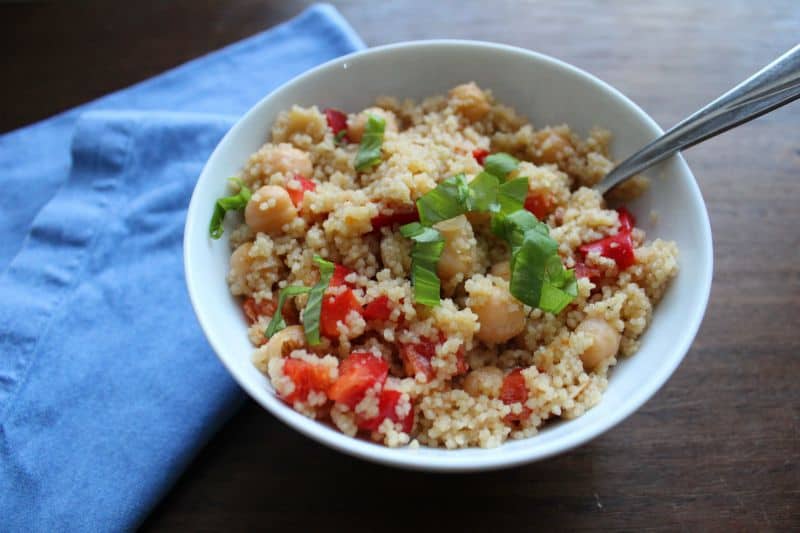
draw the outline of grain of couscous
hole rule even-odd
[[[582,140],[565,125],[538,128],[471,82],[419,103],[384,97],[359,114],[294,106],[277,117],[269,141],[251,156],[232,185],[234,196],[219,200],[211,232],[218,238],[226,210],[243,211],[230,237],[232,251],[227,279],[231,293],[241,299],[257,368],[268,377],[278,396],[299,412],[333,426],[349,436],[360,435],[389,446],[418,445],[452,448],[498,446],[507,439],[533,436],[549,419],[578,417],[600,401],[610,368],[621,358],[634,354],[656,304],[677,272],[677,248],[674,242],[649,241],[625,208],[611,209],[592,187],[611,169],[609,131],[594,129]]]

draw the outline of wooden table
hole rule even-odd
[[[715,277],[708,314],[693,347],[676,374],[654,398],[617,428],[567,455],[507,471],[467,475],[432,475],[394,470],[346,457],[302,437],[250,402],[205,449],[145,524],[145,529],[339,529],[418,528],[423,511],[441,510],[451,529],[686,529],[786,530],[800,528],[800,162],[800,102],[697,147],[686,154],[709,206],[715,241]],[[662,125],[669,126],[795,44],[800,34],[800,3],[794,0],[716,2],[712,0],[676,3],[495,1],[413,1],[402,2],[346,1],[336,5],[369,45],[431,37],[471,38],[503,42],[551,54],[594,73],[632,97]],[[4,103],[0,129],[6,131],[130,84],[270,26],[302,10],[307,1],[151,1],[77,4],[60,2],[0,6]]]

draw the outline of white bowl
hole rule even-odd
[[[364,109],[381,95],[416,98],[442,94],[455,85],[470,80],[492,90],[498,100],[517,109],[537,126],[566,123],[583,136],[594,125],[606,127],[614,133],[613,154],[619,160],[663,132],[659,126],[639,107],[615,89],[587,73],[558,60],[526,50],[483,42],[438,40],[396,44],[372,49],[335,59],[300,76],[269,94],[243,116],[221,141],[206,164],[193,193],[185,227],[184,256],[187,285],[197,317],[213,349],[239,384],[258,402],[284,422],[308,436],[345,453],[394,466],[433,471],[471,471],[506,467],[545,458],[581,445],[614,426],[636,410],[662,386],[685,356],[699,328],[707,303],[712,275],[712,240],[707,212],[696,181],[682,157],[675,156],[646,173],[655,179],[645,195],[629,206],[650,238],[660,237],[678,242],[681,270],[654,312],[652,324],[642,338],[641,348],[634,356],[619,363],[610,373],[609,386],[600,403],[581,417],[545,427],[537,436],[523,440],[510,440],[498,448],[449,450],[422,447],[393,449],[350,437],[294,411],[276,397],[268,380],[249,362],[252,351],[239,302],[229,294],[225,279],[230,252],[226,236],[216,242],[208,237],[208,224],[216,198],[226,193],[226,177],[237,175],[246,159],[268,139],[270,128],[278,113],[294,104],[354,110]],[[654,225],[649,215],[653,209],[660,215]]]

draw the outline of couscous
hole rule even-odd
[[[381,97],[373,107],[354,113],[295,106],[277,116],[268,141],[246,161],[238,178],[231,180],[232,195],[218,200],[210,231],[219,238],[227,210],[242,212],[229,228],[232,251],[227,281],[232,294],[240,298],[254,348],[253,363],[267,376],[279,397],[298,411],[352,436],[359,435],[390,446],[487,447],[534,435],[549,419],[577,417],[598,403],[617,359],[634,354],[656,304],[677,272],[677,247],[673,242],[649,241],[625,207],[610,208],[592,186],[613,167],[608,154],[611,133],[595,128],[582,140],[565,125],[536,129],[526,119],[472,82],[420,102]]]

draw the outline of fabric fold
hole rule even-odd
[[[240,115],[280,84],[323,62],[365,47],[364,43],[334,7],[317,3],[292,20],[184,64],[172,70],[43,121],[0,136],[0,180],[4,187],[4,194],[0,196],[0,225],[6,233],[0,241],[0,274],[4,271],[12,257],[16,254],[36,214],[49,200],[64,181],[69,170],[69,143],[76,120],[82,113],[92,110],[161,110]]]
[[[244,395],[209,348],[193,314],[183,280],[182,235],[190,195],[207,157],[239,115],[279,84],[314,65],[361,47],[361,42],[332,6],[314,6],[293,20],[138,85],[37,124],[0,137],[0,181],[8,193],[0,198],[0,223],[6,229],[0,243],[0,529],[11,531],[129,530],[140,523],[211,435],[239,407]]]
[[[233,117],[185,114],[92,112],[78,120],[72,151],[73,166],[69,179],[38,216],[26,244],[0,283],[0,292],[15,303],[0,308],[0,324],[13,334],[0,337],[0,353],[18,355],[18,360],[4,357],[2,374],[17,384],[12,393],[4,389],[0,439],[3,521],[15,516],[19,530],[80,530],[135,525],[157,501],[215,429],[238,407],[243,395],[207,345],[195,321],[183,281],[181,245],[186,206],[204,161],[233,122]]]

